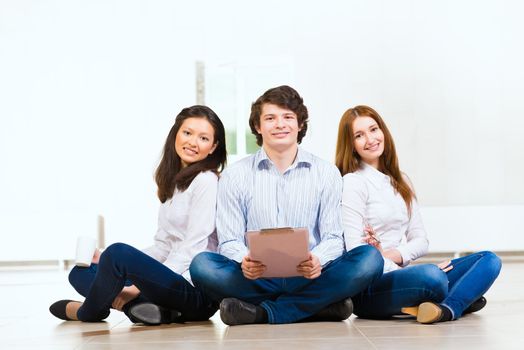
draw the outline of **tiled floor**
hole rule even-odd
[[[523,349],[524,332],[521,316],[524,312],[524,262],[506,262],[500,276],[487,295],[488,305],[480,313],[467,316],[458,321],[432,325],[421,325],[410,319],[382,321],[363,320],[353,316],[345,322],[280,325],[256,325],[228,327],[223,324],[217,314],[208,322],[153,327],[135,326],[120,312],[113,311],[107,321],[102,323],[63,322],[53,317],[47,310],[49,305],[56,300],[65,298],[78,299],[79,297],[67,283],[66,272],[54,270],[12,271],[0,271],[0,349],[167,349],[288,349],[404,349],[455,349],[459,348],[482,349]]]

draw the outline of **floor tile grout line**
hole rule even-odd
[[[112,344],[125,344],[132,343],[155,344],[163,344],[167,343],[171,344],[182,343],[186,344],[191,343],[219,343],[223,344],[228,343],[237,343],[249,341],[250,342],[255,342],[257,341],[267,343],[278,343],[283,341],[287,342],[292,341],[302,341],[305,339],[293,338],[271,339],[254,339],[250,338],[248,339],[233,339],[229,340],[223,339],[213,339],[207,340],[203,339],[199,340],[195,339],[196,340],[185,339],[175,340],[139,341],[135,341],[111,343]],[[362,339],[361,337],[355,338],[342,338],[307,338],[307,340],[334,340],[339,339],[349,341],[356,339]],[[109,342],[90,341],[91,344],[109,344]]]
[[[351,324],[362,336],[372,347],[374,349],[378,349],[375,345],[360,329],[352,322]]]
[[[430,339],[428,338],[435,339],[444,338],[448,339],[463,338],[477,338],[481,335],[477,334],[471,334],[469,335],[455,335],[451,336],[447,335],[432,335],[410,336],[374,336],[369,338],[372,339],[412,339],[416,340],[421,339]]]
[[[94,338],[95,337],[91,336],[86,339],[86,340],[81,342],[76,348],[75,346],[75,350],[80,349],[85,345],[91,344],[95,344],[97,343],[93,343]]]

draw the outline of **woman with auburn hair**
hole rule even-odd
[[[336,162],[344,181],[341,210],[346,246],[348,250],[363,244],[372,245],[380,251],[384,260],[384,274],[380,279],[358,295],[352,298],[356,315],[364,318],[383,319],[396,315],[407,314],[416,316],[418,322],[427,324],[458,319],[464,314],[482,309],[487,302],[483,296],[498,276],[501,266],[500,259],[492,252],[484,251],[437,264],[424,264],[408,266],[413,261],[427,253],[428,242],[413,187],[407,176],[400,169],[393,139],[385,123],[378,113],[371,107],[360,105],[346,111],[340,120],[336,152]]]
[[[198,105],[182,109],[178,115],[165,143],[162,158],[156,172],[157,194],[161,203],[158,218],[158,228],[152,246],[141,251],[123,243],[112,244],[101,254],[96,252],[90,267],[74,267],[69,275],[69,281],[78,292],[86,298],[83,303],[70,300],[61,300],[50,306],[50,313],[63,320],[79,320],[87,322],[101,321],[109,315],[111,307],[125,312],[132,322],[154,325],[164,323],[206,320],[214,314],[218,307],[198,289],[193,286],[189,272],[189,266],[193,257],[203,251],[215,251],[217,243],[215,228],[216,198],[219,172],[223,169],[226,163],[225,132],[223,124],[215,112],[205,106]]]

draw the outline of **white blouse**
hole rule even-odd
[[[216,251],[217,239],[215,227],[216,201],[218,178],[216,174],[210,171],[206,171],[197,175],[187,189],[183,192],[176,190],[173,197],[160,205],[157,232],[154,238],[154,245],[142,251],[165,265],[191,282],[189,271],[189,266],[194,256],[203,251]]]
[[[428,242],[417,202],[413,199],[411,217],[408,216],[407,207],[401,195],[395,191],[391,185],[389,177],[371,166],[362,162],[360,169],[353,173],[346,174],[343,178],[344,183],[341,207],[341,214],[347,251],[357,246],[365,244],[362,240],[365,236],[364,227],[367,222],[372,227],[381,243],[383,250],[396,249],[400,252],[403,261],[402,267],[406,266],[412,261],[426,254],[428,247]],[[396,263],[384,257],[384,273],[401,268]],[[411,185],[406,176],[406,181]]]

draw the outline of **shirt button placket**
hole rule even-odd
[[[277,223],[279,227],[282,227],[286,225],[285,222],[285,216],[284,218],[285,210],[285,194],[284,190],[285,184],[284,175],[279,175],[278,181],[277,192]]]

